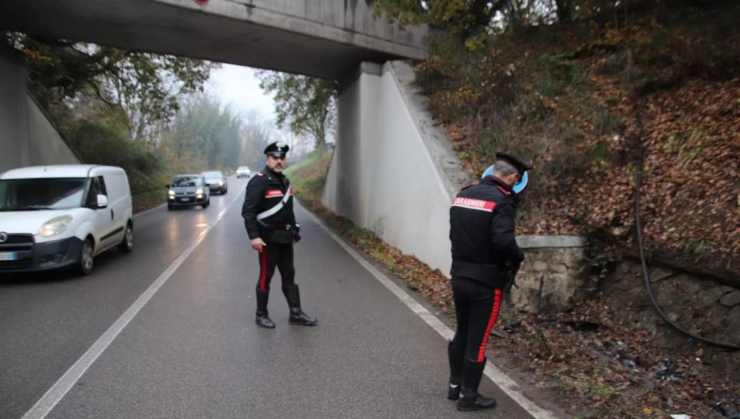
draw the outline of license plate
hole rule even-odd
[[[191,198],[180,198],[180,200],[179,198],[180,202],[190,202],[191,200]]]
[[[0,261],[14,261],[18,260],[18,254],[15,252],[0,252]]]

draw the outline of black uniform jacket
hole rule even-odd
[[[516,204],[510,187],[493,176],[488,176],[475,185],[464,188],[456,197],[450,210],[450,236],[452,251],[452,263],[451,276],[469,278],[495,288],[504,287],[508,276],[507,272],[522,261],[524,257],[515,240],[515,216]]]
[[[273,215],[260,221],[257,220],[257,215],[278,205],[288,192],[290,185],[288,178],[265,167],[261,172],[257,172],[250,180],[247,186],[245,199],[242,210],[242,214],[249,239],[261,238],[267,242],[270,241],[271,232],[278,230],[285,231],[286,226],[295,225],[295,216],[293,210],[293,198],[289,199],[282,209]]]

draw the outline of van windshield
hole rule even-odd
[[[41,178],[39,179],[10,179],[0,180],[0,211],[16,211],[77,208],[82,206],[87,178]]]

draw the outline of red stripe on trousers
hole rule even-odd
[[[261,291],[266,291],[267,267],[268,263],[267,258],[267,250],[264,246],[260,254],[260,268],[259,287]]]
[[[485,351],[487,347],[491,331],[496,322],[500,309],[502,297],[502,289],[495,289],[495,293],[494,297],[493,306],[485,331],[478,353],[477,362],[483,362],[485,359]]]

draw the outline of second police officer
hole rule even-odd
[[[268,301],[270,289],[270,283],[276,267],[280,272],[282,284],[281,288],[290,308],[289,323],[312,327],[318,324],[318,320],[302,312],[299,288],[295,281],[293,243],[300,240],[299,227],[296,223],[293,207],[292,192],[288,178],[283,174],[287,153],[289,149],[288,145],[272,142],[265,148],[266,166],[262,171],[255,174],[248,183],[242,213],[252,248],[258,252],[259,260],[259,273],[256,290],[257,297],[256,324],[261,327],[273,329],[275,324],[268,315]]]
[[[465,188],[457,195],[450,210],[452,263],[451,276],[457,323],[456,333],[448,347],[450,374],[448,398],[457,401],[457,409],[463,411],[481,410],[495,407],[496,400],[479,395],[478,390],[486,360],[485,352],[490,334],[499,313],[504,288],[511,282],[524,257],[515,240],[515,213],[518,200],[516,194],[523,178],[531,166],[508,154],[497,153],[492,173],[488,171],[479,183]]]

